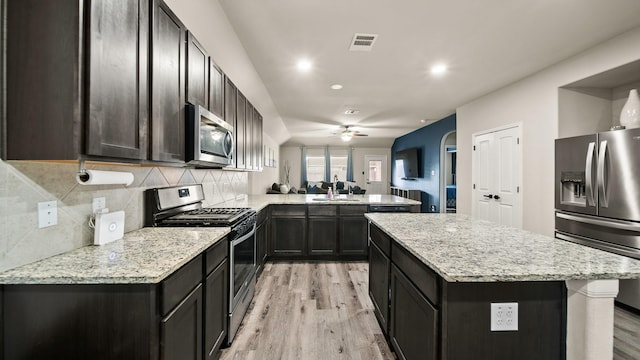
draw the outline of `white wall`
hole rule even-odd
[[[387,156],[387,167],[388,181],[390,181],[390,174],[391,148],[353,148],[352,152],[353,160],[353,167],[354,181],[361,187],[366,189],[365,176],[363,173],[365,165],[364,160],[365,155],[383,155]],[[284,175],[282,169],[282,165],[287,161],[291,164],[290,181],[291,185],[297,188],[300,186],[301,155],[301,151],[300,147],[289,147],[283,146],[280,150],[280,160],[279,165],[281,174],[280,179],[284,181]]]
[[[486,95],[462,106],[457,109],[458,187],[458,212],[472,214],[472,175],[471,171],[472,147],[472,134],[481,131],[513,123],[523,123],[523,137],[521,141],[523,148],[523,228],[532,231],[553,236],[554,222],[554,144],[558,131],[558,88],[564,85],[633,61],[640,59],[640,27],[600,44],[589,50],[497,91]]]

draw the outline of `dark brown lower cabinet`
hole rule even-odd
[[[227,312],[228,314],[228,286],[229,274],[228,261],[224,260],[219,266],[206,277],[205,285],[204,328],[204,355],[206,360],[218,358],[218,351],[221,347],[227,335],[228,331]]]
[[[391,343],[399,359],[419,359],[426,360],[437,359],[438,317],[438,311],[402,273],[398,268],[391,265],[391,304],[389,334]]]
[[[2,319],[0,332],[3,344],[0,359],[158,359],[163,360],[176,359],[185,360],[216,359],[227,332],[228,296],[228,244],[225,238],[224,238],[159,283],[145,284],[53,284],[3,285],[0,304]]]
[[[337,248],[338,229],[337,206],[331,205],[308,206],[308,232],[307,236],[309,255],[328,256],[332,256],[336,254]]]
[[[369,249],[369,294],[374,306],[374,313],[381,327],[384,334],[388,334],[389,296],[389,284],[390,266],[391,262],[389,258],[375,243],[371,242]]]
[[[161,322],[161,359],[168,360],[202,360],[202,314],[203,304],[202,285],[200,284],[167,316]]]
[[[364,216],[368,208],[366,205],[342,205],[339,209],[339,255],[360,256],[365,261],[368,249],[367,236],[367,231],[368,221]]]
[[[271,233],[269,255],[276,258],[302,258],[306,253],[305,245],[306,245],[307,226],[306,209],[306,205],[274,205],[271,210]]]
[[[256,215],[256,274],[259,275],[262,271],[268,255],[267,250],[268,246],[269,222],[269,210],[270,209],[266,208],[259,211]]]

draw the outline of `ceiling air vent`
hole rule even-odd
[[[376,40],[378,36],[377,34],[368,34],[356,33],[354,36],[349,49],[351,51],[371,51],[372,47]]]

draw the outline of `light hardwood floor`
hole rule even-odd
[[[267,263],[257,285],[254,299],[231,347],[221,350],[221,359],[258,359],[262,360],[281,359],[363,359],[395,359],[384,338],[373,313],[373,307],[368,295],[368,266],[366,262],[280,262]],[[617,306],[615,312],[614,347],[614,360],[640,360],[640,316]]]
[[[368,295],[368,266],[366,262],[304,262],[284,263],[267,263],[257,285],[254,299],[231,347],[222,350],[221,359],[353,359],[395,359],[384,338],[373,313],[373,306]]]
[[[614,316],[614,360],[640,360],[640,316],[636,313],[631,312],[626,309],[616,306]]]

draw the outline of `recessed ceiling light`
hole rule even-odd
[[[433,75],[442,75],[447,72],[447,66],[444,64],[436,64],[431,67],[431,70],[430,70]]]
[[[421,119],[420,122],[422,123],[426,123],[426,119]]]
[[[359,113],[360,111],[356,109],[349,109],[345,111],[344,114],[349,115],[354,115]]]
[[[334,84],[329,87],[333,90],[339,90],[343,88],[344,87],[340,84]]]
[[[312,67],[312,63],[308,60],[307,59],[303,59],[298,61],[296,66],[297,66],[298,71],[302,72],[306,72],[310,71]]]

